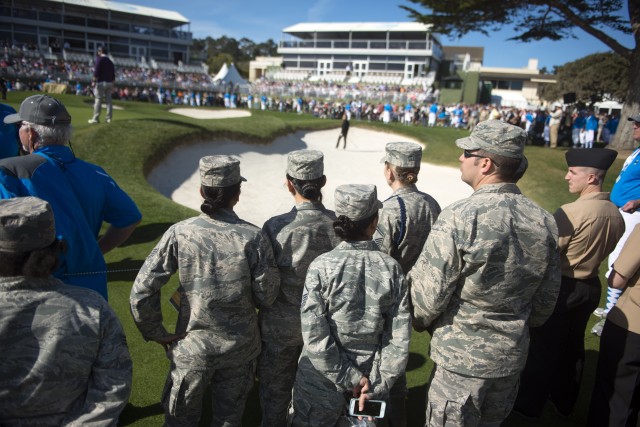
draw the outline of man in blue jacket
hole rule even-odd
[[[30,196],[40,197],[51,204],[55,217],[56,233],[69,244],[66,253],[61,257],[59,269],[53,274],[68,284],[81,286],[98,291],[106,300],[107,296],[106,265],[102,255],[124,242],[131,234],[141,219],[141,214],[133,201],[101,167],[77,159],[71,149],[66,145],[71,136],[71,117],[61,102],[46,95],[33,95],[23,101],[17,114],[8,115],[4,119],[5,124],[19,124],[19,136],[23,149],[28,155],[0,160],[0,199]],[[97,239],[104,220],[111,225],[101,238]]]

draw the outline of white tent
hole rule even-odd
[[[235,86],[243,86],[249,83],[243,78],[242,78],[237,69],[233,63],[229,67],[225,63],[217,74],[213,79],[214,83],[223,84],[232,84]]]

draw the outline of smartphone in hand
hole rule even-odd
[[[354,416],[358,416],[379,418],[383,418],[385,413],[386,405],[386,401],[374,400],[365,400],[364,410],[362,411],[359,410],[359,399],[353,397],[350,402],[349,411],[349,415]]]

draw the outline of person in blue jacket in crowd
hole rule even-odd
[[[18,113],[6,116],[4,124],[19,124],[19,136],[23,150],[29,154],[25,156],[13,157],[0,160],[0,199],[9,199],[17,197],[36,196],[50,203],[54,213],[57,235],[67,242],[67,249],[60,259],[59,267],[53,275],[68,284],[92,289],[107,299],[107,285],[106,266],[103,255],[127,240],[141,219],[141,214],[134,202],[101,167],[79,160],[67,144],[71,136],[71,117],[63,104],[56,99],[46,95],[36,95],[26,98],[22,103]],[[103,220],[111,225],[102,236],[98,238]]]

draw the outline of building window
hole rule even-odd
[[[69,15],[65,15],[64,18],[64,23],[68,25],[86,26],[86,21],[85,17]]]
[[[13,11],[13,15],[15,18],[26,19],[30,19],[34,20],[37,19],[37,15],[35,10],[31,10],[25,9],[15,8]]]
[[[62,16],[58,14],[45,12],[40,12],[39,16],[40,20],[50,22],[61,23],[62,21]]]

